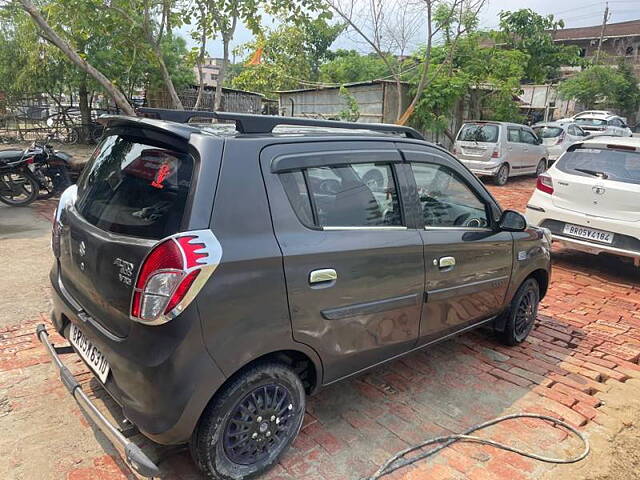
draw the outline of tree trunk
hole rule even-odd
[[[214,110],[218,111],[221,107],[223,82],[224,83],[226,73],[227,65],[229,61],[229,45],[235,30],[237,21],[237,17],[233,17],[230,29],[226,32],[222,32],[223,46],[223,63],[221,66],[216,86],[214,101]]]
[[[86,74],[84,75],[80,82],[78,91],[79,99],[79,108],[81,116],[81,125],[79,131],[79,141],[82,143],[88,143],[89,137],[89,132],[91,120],[91,114],[89,104]]]
[[[103,74],[84,59],[63,39],[51,28],[43,17],[40,12],[30,0],[19,0],[21,6],[31,17],[34,22],[43,32],[47,39],[64,53],[67,58],[79,68],[97,81],[105,90],[119,108],[127,115],[135,115],[135,111],[121,91]]]
[[[175,88],[169,72],[166,66],[161,48],[159,45],[153,45],[152,43],[152,47],[158,62],[163,81],[171,100],[173,107],[178,110],[185,110]]]
[[[197,65],[199,80],[198,94],[193,110],[199,110],[203,97],[204,91],[204,81],[202,65],[205,57],[206,50],[207,30],[206,25],[204,20],[206,12],[202,7],[201,13],[203,20],[200,50],[199,55],[197,61]]]

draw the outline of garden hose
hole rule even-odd
[[[560,464],[571,464],[582,460],[589,454],[590,445],[584,434],[568,424],[556,418],[538,414],[520,413],[500,417],[472,427],[462,433],[432,438],[403,450],[392,456],[371,476],[365,480],[376,480],[397,470],[431,456],[458,441],[477,443],[491,446],[547,463]],[[505,421],[519,418],[529,418],[545,420],[564,428],[580,439],[584,445],[584,449],[580,455],[567,459],[548,457],[532,453],[488,439],[470,435],[473,433]],[[443,444],[407,459],[403,457],[412,452],[435,443]]]

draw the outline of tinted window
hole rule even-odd
[[[533,127],[534,132],[541,138],[555,138],[561,135],[563,129],[559,127],[545,126],[539,127]],[[574,127],[569,127],[569,133],[572,133],[571,129]]]
[[[520,141],[520,130],[517,128],[508,128],[508,141],[510,142],[519,143]]]
[[[611,120],[610,119],[609,124],[617,127],[621,127],[622,125],[622,121],[618,119],[615,118]]]
[[[640,153],[606,149],[579,149],[572,152],[565,153],[558,162],[557,168],[566,173],[588,177],[601,178],[627,183],[640,184]]]
[[[192,177],[193,161],[189,154],[173,151],[167,146],[147,139],[141,140],[129,136],[111,135],[104,138],[93,154],[78,183],[78,211],[90,223],[105,231],[145,238],[158,239],[171,235],[179,231]]]
[[[392,169],[389,164],[377,164],[376,163],[312,168],[281,175],[282,182],[293,208],[302,222],[310,226],[325,227],[355,227],[400,226],[402,222],[398,197]]]
[[[537,144],[537,140],[533,133],[532,133],[527,130],[521,130],[521,138],[522,142],[529,144]]]
[[[579,136],[579,134],[577,131],[575,126],[571,125],[567,128],[567,133],[570,135],[575,136]],[[536,131],[536,132],[540,137],[540,133]],[[543,137],[544,139],[544,136]]]
[[[425,227],[485,227],[489,225],[486,205],[481,201],[473,190],[452,170],[439,164],[412,164],[412,168],[418,189],[419,197],[422,208],[424,223]]]
[[[463,141],[470,141],[490,143],[495,143],[498,141],[499,131],[499,126],[494,124],[465,124],[462,128],[458,136],[458,140]]]
[[[282,174],[280,176],[282,182],[289,200],[296,214],[302,223],[309,226],[314,224],[312,209],[305,181],[304,175],[302,171],[295,171]]]

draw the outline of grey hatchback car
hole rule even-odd
[[[479,180],[448,152],[423,140],[418,132],[405,127],[225,113],[141,109],[138,117],[104,117],[105,133],[79,180],[62,195],[55,216],[51,243],[55,257],[51,277],[54,293],[53,328],[63,335],[122,409],[123,417],[149,438],[161,444],[189,444],[195,463],[211,479],[237,479],[255,477],[275,464],[300,431],[308,393],[480,325],[491,325],[508,346],[522,342],[533,327],[539,302],[548,288],[550,272],[550,237],[543,229],[529,227],[521,214],[501,208]],[[129,465],[142,476],[157,476],[158,466],[112,422],[103,415],[60,359],[60,348],[53,346],[43,324],[36,331],[60,371],[61,379],[78,402],[116,446],[122,449]],[[226,125],[188,123],[196,117],[230,123]]]

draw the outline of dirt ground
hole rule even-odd
[[[599,258],[554,248],[554,271],[549,293],[542,304],[540,320],[527,342],[517,348],[502,348],[486,331],[473,332],[379,368],[363,376],[326,389],[309,399],[307,415],[300,437],[278,466],[261,480],[351,480],[369,475],[391,454],[424,438],[455,432],[497,416],[522,411],[541,413],[562,418],[586,432],[593,449],[587,460],[575,465],[550,466],[477,445],[456,445],[432,459],[388,476],[389,480],[540,480],[640,480],[640,283],[637,269],[616,259]],[[136,478],[122,461],[121,456],[82,413],[62,385],[47,356],[33,333],[38,322],[48,324],[50,297],[48,273],[52,260],[50,245],[50,219],[56,204],[54,200],[19,209],[0,205],[0,433],[0,480],[130,480]],[[489,437],[553,456],[569,455],[577,444],[556,428],[527,421],[502,425],[486,433]],[[162,480],[201,480],[185,450],[156,446],[137,433],[133,438],[153,458],[161,458]],[[67,354],[64,361],[105,412],[117,413],[115,406],[77,355]],[[492,190],[503,206],[522,210],[534,187],[533,179],[521,179]],[[54,343],[63,344],[63,340],[52,333]]]

